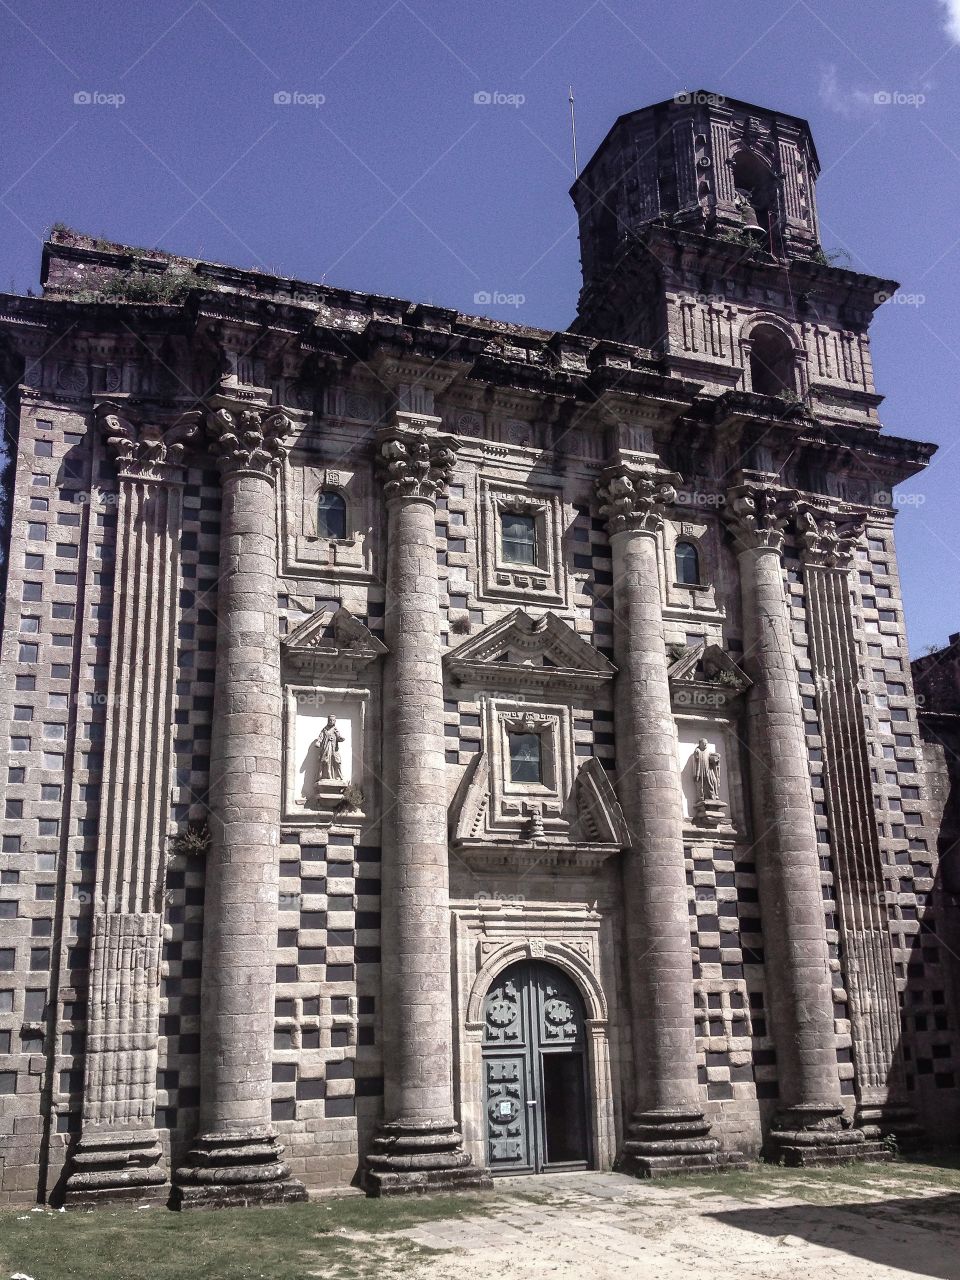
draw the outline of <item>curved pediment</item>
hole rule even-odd
[[[614,665],[565,621],[551,613],[533,617],[518,607],[448,653],[444,661],[448,671],[458,683],[500,690],[518,688],[529,690],[539,689],[553,693],[589,690],[611,680],[616,673]]]

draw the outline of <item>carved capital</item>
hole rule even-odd
[[[456,442],[450,437],[434,435],[423,431],[390,428],[378,434],[376,445],[376,460],[384,485],[386,499],[404,498],[423,499],[433,502],[444,493],[453,473],[456,462]]]
[[[221,405],[208,411],[206,418],[207,433],[222,472],[249,471],[272,475],[278,470],[287,451],[283,438],[292,425],[290,419],[279,409],[248,408],[240,406],[228,407]]]
[[[768,549],[782,552],[785,530],[796,509],[796,492],[755,485],[741,485],[729,490],[723,515],[736,543],[738,551]]]
[[[198,414],[185,414],[172,423],[161,425],[136,422],[123,407],[111,402],[103,402],[97,406],[95,413],[98,424],[103,433],[108,451],[114,459],[119,477],[160,483],[179,480],[188,443],[197,436],[199,427]]]
[[[658,534],[663,526],[664,509],[676,500],[675,483],[681,479],[676,473],[653,470],[643,470],[623,464],[606,469],[599,481],[597,489],[601,504],[601,514],[606,517],[610,535],[630,530]]]
[[[817,519],[809,509],[798,513],[797,530],[802,543],[801,558],[806,566],[834,569],[846,572],[851,566],[857,545],[863,535],[866,523],[865,518],[854,518],[845,520],[839,524],[835,519],[821,515]]]

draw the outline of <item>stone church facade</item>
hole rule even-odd
[[[54,233],[43,252],[43,297],[2,297],[0,339],[13,457],[0,705],[7,758],[0,892],[0,1189],[5,1202],[151,1200],[184,1206],[282,1201],[359,1178],[372,1194],[487,1185],[493,1174],[617,1166],[641,1176],[738,1164],[760,1152],[795,1165],[885,1156],[889,1143],[957,1132],[955,1004],[940,933],[937,861],[898,585],[892,489],[924,468],[933,447],[882,433],[867,334],[873,311],[895,285],[830,264],[820,246],[815,198],[818,158],[805,121],[701,93],[622,116],[574,185],[585,280],[574,325],[557,333]]]

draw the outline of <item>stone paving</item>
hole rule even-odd
[[[933,1277],[951,1280],[960,1277],[960,1194],[932,1185],[879,1174],[824,1183],[816,1177],[764,1191],[756,1186],[731,1194],[711,1188],[660,1186],[613,1174],[576,1174],[497,1180],[497,1190],[509,1196],[500,1207],[474,1217],[434,1221],[396,1234],[422,1249],[443,1252],[422,1255],[410,1272],[422,1280],[550,1280],[646,1278],[658,1280],[695,1276],[709,1280],[734,1274],[738,1280],[779,1280],[801,1276],[849,1280],[899,1280],[906,1277]]]

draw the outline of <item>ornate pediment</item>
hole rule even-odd
[[[612,786],[600,762],[593,757],[584,762],[575,777],[572,794],[564,807],[564,822],[545,827],[536,804],[524,805],[513,823],[498,816],[487,753],[481,750],[471,763],[450,809],[451,847],[463,861],[477,869],[498,866],[530,870],[591,869],[619,852],[627,842],[626,822]]]
[[[552,694],[586,691],[611,680],[617,671],[608,659],[582,637],[565,621],[550,613],[532,617],[519,607],[446,654],[445,662],[448,671],[458,683],[500,690],[520,688],[526,691],[539,691]]]
[[[723,711],[749,688],[752,681],[722,648],[716,645],[701,644],[691,646],[676,646],[668,673],[672,703],[675,711],[689,713]]]
[[[354,678],[368,666],[387,652],[386,646],[343,606],[332,614],[321,610],[312,614],[281,640],[281,651],[284,664],[292,673],[314,677],[320,675]]]

